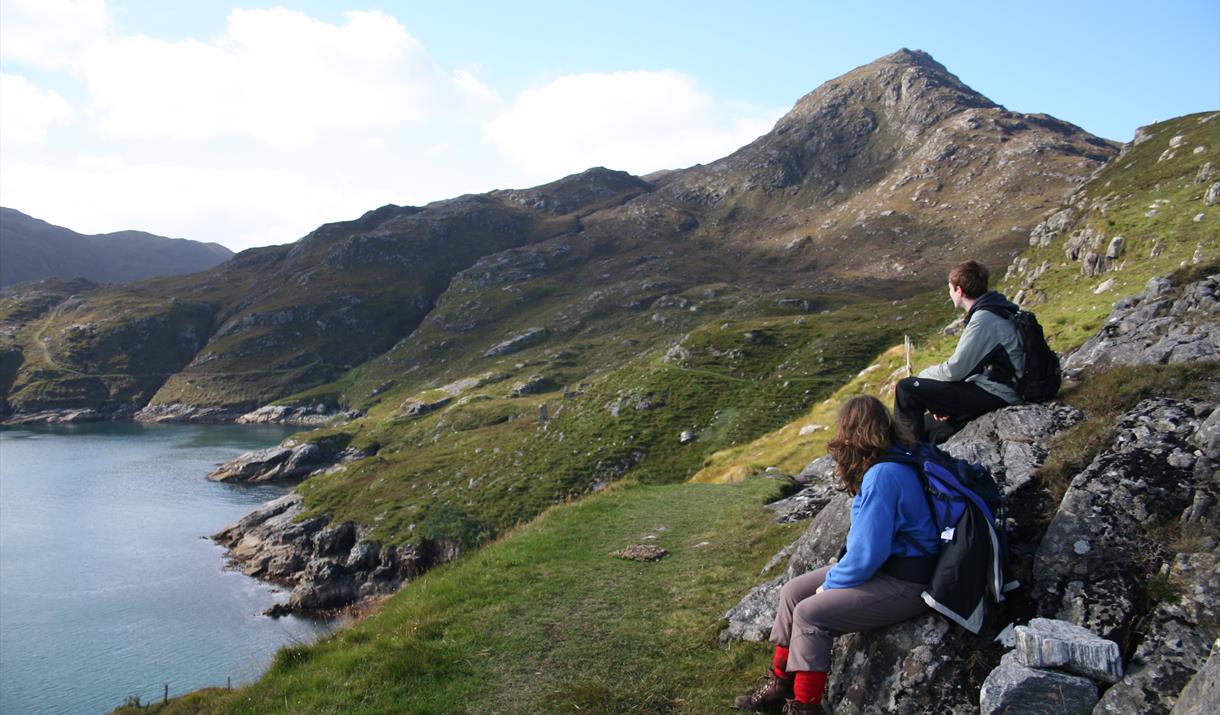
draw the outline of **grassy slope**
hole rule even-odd
[[[717,645],[718,620],[725,607],[754,582],[766,556],[796,535],[801,527],[774,525],[760,505],[778,494],[782,482],[754,480],[740,485],[620,485],[576,503],[553,508],[525,528],[455,564],[429,572],[362,623],[315,646],[282,650],[268,675],[256,685],[232,692],[203,691],[147,712],[319,713],[592,712],[649,712],[704,713],[715,710],[752,677],[753,666],[763,661],[764,645],[725,649]],[[670,550],[670,555],[653,564],[614,559],[608,553],[634,543],[652,543]]]
[[[432,572],[394,597],[363,623],[315,646],[284,650],[266,678],[234,693],[204,691],[172,703],[166,712],[475,712],[704,712],[719,709],[764,660],[764,646],[744,644],[722,649],[713,643],[720,613],[758,580],[757,567],[801,527],[776,527],[758,505],[779,490],[779,482],[754,478],[738,484],[642,484],[682,479],[700,469],[696,480],[733,481],[769,464],[794,471],[820,452],[829,430],[801,439],[795,434],[809,422],[828,425],[841,398],[856,392],[883,393],[902,363],[901,351],[889,348],[904,330],[917,338],[916,369],[946,357],[956,339],[933,332],[949,315],[940,290],[917,299],[920,320],[879,331],[877,318],[896,306],[865,303],[810,320],[802,331],[788,318],[697,331],[684,341],[693,357],[678,364],[658,362],[655,353],[600,378],[542,432],[531,415],[544,396],[510,401],[499,393],[408,423],[358,424],[355,441],[397,443],[378,470],[306,483],[311,502],[350,516],[376,514],[375,505],[403,500],[412,483],[413,462],[455,470],[449,485],[432,482],[417,488],[435,503],[456,506],[478,526],[508,527],[559,494],[519,482],[493,499],[461,501],[456,468],[496,469],[504,481],[555,476],[588,479],[607,455],[620,455],[628,435],[650,450],[626,475],[631,479],[592,496],[553,508],[461,561]],[[1066,351],[1099,325],[1115,296],[1136,292],[1148,278],[1192,261],[1200,244],[1204,264],[1216,250],[1217,209],[1201,206],[1202,186],[1190,183],[1198,166],[1220,149],[1220,122],[1201,124],[1197,115],[1151,127],[1152,137],[1076,195],[1090,197],[1106,182],[1130,182],[1102,214],[1084,220],[1114,219],[1105,234],[1125,233],[1133,246],[1122,269],[1112,274],[1121,286],[1100,297],[1092,292],[1101,279],[1082,279],[1078,264],[1062,259],[1062,236],[1051,247],[1027,251],[1031,264],[1050,259],[1053,266],[1029,287],[1045,296],[1036,308],[1055,348]],[[825,365],[827,347],[847,345],[854,334],[857,350],[837,363],[823,392],[772,401],[787,375],[812,374]],[[654,566],[611,561],[606,553],[651,534],[674,554]],[[666,408],[639,411],[623,406],[628,421],[608,420],[607,401],[649,393],[665,398]],[[1187,161],[1165,176],[1160,146],[1178,133],[1187,133]],[[400,538],[412,531],[404,514],[382,518],[383,537]],[[478,460],[488,437],[519,462],[508,470],[500,459]],[[725,356],[731,348],[755,347],[754,358],[707,360],[709,343]],[[697,450],[675,447],[677,429],[694,429],[702,434]],[[1175,374],[1162,382],[1171,392],[1197,384],[1197,375]],[[540,447],[561,432],[580,446],[571,451]],[[1137,241],[1161,239],[1161,257],[1149,259]],[[1167,198],[1176,209],[1143,216],[1152,201]],[[1092,389],[1068,394],[1089,411]],[[746,332],[766,333],[777,330],[759,344],[742,342]],[[489,424],[518,410],[529,417]],[[795,338],[822,329],[822,342]],[[1021,276],[1002,287],[1011,294],[1021,287]],[[1124,403],[1145,393],[1127,390]],[[1115,408],[1104,400],[1096,416]],[[1208,146],[1202,154],[1189,153],[1195,144]]]
[[[371,538],[394,543],[418,539],[425,531],[470,539],[498,533],[537,514],[550,504],[576,497],[623,477],[654,484],[683,481],[712,453],[729,445],[748,441],[786,423],[833,390],[912,324],[926,328],[939,320],[917,300],[898,305],[860,299],[827,314],[733,320],[692,330],[679,344],[686,357],[665,359],[663,350],[649,350],[617,369],[594,376],[581,395],[564,400],[559,392],[516,398],[506,396],[512,380],[498,381],[472,390],[447,408],[419,418],[396,417],[392,404],[339,431],[353,432],[352,445],[381,447],[377,456],[307,481],[300,488],[312,510],[374,526]],[[906,314],[907,322],[875,324],[870,318],[883,310]],[[552,418],[543,429],[537,416],[541,404],[548,404]],[[696,433],[695,441],[684,446],[677,438],[686,429]],[[518,354],[512,359],[529,361],[531,356]]]

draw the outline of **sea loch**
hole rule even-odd
[[[286,493],[286,486],[238,486],[209,482],[205,475],[218,464],[248,450],[274,445],[290,431],[282,428],[223,425],[142,425],[130,423],[99,423],[90,425],[0,429],[0,712],[106,713],[134,694],[145,702],[162,697],[167,682],[171,696],[202,687],[244,683],[261,675],[279,646],[312,640],[333,626],[290,617],[274,620],[260,613],[284,596],[266,585],[225,567],[223,550],[205,537],[232,523],[259,504]]]

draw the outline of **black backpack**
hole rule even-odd
[[[1025,361],[1023,374],[1016,382],[1015,389],[1024,402],[1043,402],[1053,399],[1059,391],[1062,380],[1062,371],[1058,355],[1049,346],[1045,338],[1044,332],[1033,313],[1025,310],[1020,310],[1013,314],[1005,310],[995,310],[987,306],[982,308],[1011,320],[1016,328],[1019,341],[1025,353]]]
[[[1021,309],[1012,318],[1018,332],[1018,337],[1025,352],[1025,362],[1023,374],[1017,381],[1016,390],[1025,402],[1043,402],[1053,399],[1060,388],[1062,380],[1062,372],[1058,355],[1051,349],[1046,341],[1043,330],[1033,313]]]

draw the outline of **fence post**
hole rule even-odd
[[[165,683],[164,687],[163,704],[167,704],[168,702],[168,683]]]
[[[227,686],[226,684],[227,690],[231,690],[231,676],[227,676],[226,680],[227,682]]]

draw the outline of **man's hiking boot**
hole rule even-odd
[[[803,703],[799,702],[794,699],[788,699],[782,712],[786,715],[823,715],[823,711],[820,703]]]
[[[793,696],[792,688],[793,682],[791,678],[783,679],[775,675],[774,671],[768,668],[764,677],[760,679],[752,691],[735,699],[734,707],[744,710],[761,711],[778,705]]]

